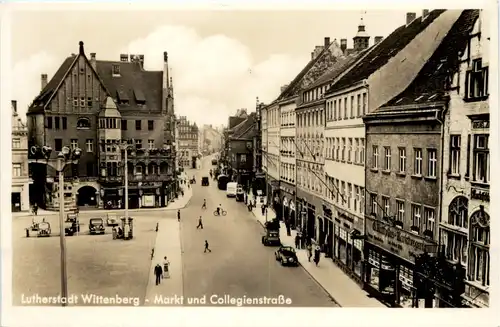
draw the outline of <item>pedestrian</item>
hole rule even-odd
[[[262,215],[264,216],[265,215],[266,205],[264,204],[261,205]]]
[[[296,249],[300,249],[299,244],[300,246],[300,236],[297,234],[295,237],[295,245]]]
[[[208,252],[212,252],[210,248],[209,250],[209,245],[207,240],[205,240],[205,248],[204,252],[205,254],[208,250]]]
[[[312,253],[312,248],[311,244],[308,244],[306,248],[307,250],[308,259],[309,263],[311,261]]]
[[[202,216],[199,217],[199,222],[196,228],[199,229],[199,228],[203,229],[203,227]]]
[[[163,278],[170,278],[169,273],[169,267],[170,263],[165,255],[163,262],[163,272],[164,270]]]
[[[161,282],[162,275],[163,273],[162,268],[158,262],[154,269],[154,273],[156,278],[156,285],[159,285]]]
[[[177,214],[178,222],[180,222],[181,216],[180,210],[178,210]]]
[[[206,209],[207,208],[206,204],[206,200],[205,198],[202,206],[202,209]]]
[[[321,250],[319,246],[318,245],[315,247],[314,256],[314,261],[316,265],[317,267],[320,260],[320,256]]]

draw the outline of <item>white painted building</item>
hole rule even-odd
[[[28,172],[28,131],[26,125],[21,120],[17,111],[17,101],[13,100],[11,104],[12,108],[12,117],[11,115],[12,130],[11,134],[12,140],[12,172],[11,209],[13,212],[18,211],[29,211],[30,207],[29,196],[29,188],[30,180]]]

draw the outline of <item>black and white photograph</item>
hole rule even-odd
[[[46,326],[63,325],[63,320],[50,320],[66,307],[81,312],[69,319],[87,325],[133,324],[117,311],[103,320],[98,317],[119,308],[140,325],[159,325],[142,308],[146,307],[187,326],[183,319],[199,319],[196,325],[214,324],[212,313],[226,322],[237,322],[282,325],[370,325],[370,316],[345,309],[372,309],[374,326],[393,324],[377,322],[397,315],[400,326],[433,309],[449,318],[436,326],[465,326],[464,316],[476,327],[489,324],[491,266],[491,217],[490,195],[498,136],[494,132],[498,117],[493,113],[490,138],[490,101],[497,101],[497,8],[428,8],[432,4],[406,3],[394,7],[372,6],[368,2],[351,9],[343,3],[304,10],[281,7],[232,8],[228,5],[128,8],[119,1],[106,8],[90,4],[14,4],[3,14],[2,35],[2,79],[2,120],[11,135],[2,126],[2,264],[3,310],[8,310],[11,326],[39,320],[31,315],[47,312]],[[7,203],[9,179],[11,204]]]

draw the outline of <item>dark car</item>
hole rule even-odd
[[[201,185],[204,186],[209,186],[209,178],[207,177],[202,177],[202,180]]]
[[[89,221],[89,233],[92,234],[105,234],[105,231],[104,222],[102,218],[91,218]]]
[[[213,164],[211,165],[217,165],[217,160],[216,159],[212,159],[211,163]]]
[[[294,248],[290,246],[282,246],[275,252],[275,256],[276,260],[280,262],[282,266],[288,265],[291,266],[298,266],[298,261],[296,253]]]

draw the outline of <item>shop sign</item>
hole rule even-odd
[[[375,220],[370,217],[366,217],[366,235],[368,241],[406,259],[413,261],[415,256],[424,252],[431,246],[435,245],[409,232],[382,222]]]

